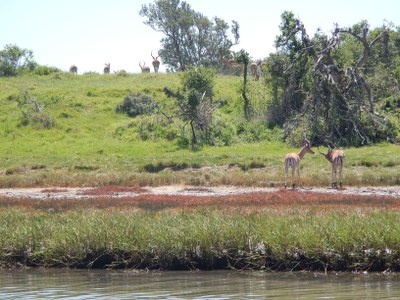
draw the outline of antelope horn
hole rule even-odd
[[[327,154],[326,152],[326,154],[322,152],[319,150],[319,146],[316,148],[318,148],[318,152],[323,155],[326,156]]]
[[[303,144],[306,143],[309,145],[310,145],[310,142],[304,135],[303,140]]]

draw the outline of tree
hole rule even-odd
[[[181,118],[190,125],[191,133],[191,141],[192,145],[199,144],[199,139],[198,132],[201,134],[203,141],[211,143],[210,130],[214,108],[214,104],[212,99],[214,82],[214,73],[211,69],[207,69],[202,67],[188,69],[188,72],[182,73],[181,80],[183,91],[179,91],[175,92],[168,88],[164,88],[164,92],[168,97],[172,97],[176,99],[177,103],[178,112],[175,116]]]
[[[19,70],[25,69],[32,70],[36,67],[36,63],[33,58],[33,52],[30,50],[21,48],[15,45],[10,44],[5,46],[4,50],[0,50],[0,76],[12,76],[16,75]]]
[[[319,32],[311,39],[308,34],[302,22],[294,17],[292,13],[285,12],[282,16],[281,35],[276,38],[276,45],[280,56],[287,59],[274,59],[276,68],[283,62],[282,99],[282,110],[286,115],[284,123],[284,132],[285,138],[303,133],[298,131],[308,131],[316,141],[321,143],[329,141],[338,144],[362,145],[386,139],[390,136],[390,125],[384,117],[377,112],[372,80],[370,80],[380,63],[390,60],[391,47],[388,28],[383,28],[371,32],[366,20],[349,28],[342,28],[336,25],[330,37]]]
[[[166,36],[161,39],[162,49],[159,50],[159,54],[164,63],[168,64],[172,70],[186,70],[191,66],[195,67],[200,66],[208,67],[216,64],[220,64],[222,57],[229,55],[229,50],[233,45],[238,43],[239,37],[239,25],[236,21],[232,21],[232,26],[231,31],[234,37],[234,41],[228,38],[227,30],[231,27],[223,20],[216,17],[211,20],[202,14],[191,9],[190,5],[184,1],[176,0],[156,0],[153,4],[143,5],[139,13],[143,17],[148,18],[144,23],[156,31],[161,32]]]
[[[244,102],[244,115],[247,120],[250,119],[250,101],[247,96],[246,94],[247,88],[247,81],[248,65],[250,61],[250,57],[248,53],[243,49],[237,53],[236,56],[236,61],[241,64],[243,64],[243,82],[241,90],[241,92]]]

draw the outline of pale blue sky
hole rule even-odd
[[[138,15],[142,5],[154,2],[148,0],[0,0],[0,49],[9,44],[16,44],[20,47],[33,50],[36,61],[42,65],[54,66],[67,71],[72,64],[77,64],[79,74],[89,71],[102,72],[105,63],[111,63],[111,71],[122,69],[134,73],[141,71],[138,65],[140,60],[145,60],[150,66],[151,60],[150,52],[159,48],[162,35],[142,23],[145,19]],[[373,1],[369,0],[338,0],[334,1],[302,0],[187,0],[193,9],[211,18],[217,16],[230,23],[232,19],[239,21],[241,38],[240,44],[232,50],[244,49],[255,59],[267,57],[269,53],[274,52],[273,42],[279,32],[280,16],[286,10],[291,11],[302,20],[310,36],[314,34],[318,27],[328,34],[333,28],[333,24],[337,23],[341,26],[350,26],[364,19],[368,20],[372,27],[379,27],[386,21],[393,22],[396,26],[400,26],[400,1],[396,0]],[[166,70],[163,64],[160,70]]]

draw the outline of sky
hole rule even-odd
[[[145,18],[138,15],[142,5],[154,4],[154,0],[0,0],[0,50],[9,44],[14,44],[21,48],[33,50],[35,61],[41,65],[53,66],[67,72],[74,63],[78,68],[78,75],[89,71],[102,73],[106,62],[111,64],[111,72],[123,69],[130,73],[140,73],[139,61],[145,61],[147,66],[152,64],[151,51],[155,52],[161,47],[160,42],[164,34],[155,31],[149,26],[144,24]],[[195,10],[210,18],[218,17],[231,24],[232,19],[238,21],[240,28],[240,43],[231,49],[235,51],[245,49],[253,59],[262,59],[275,52],[274,43],[275,38],[280,32],[281,14],[285,11],[290,11],[303,22],[308,33],[311,37],[319,28],[328,35],[337,23],[342,27],[353,25],[366,19],[373,29],[389,22],[400,27],[400,0],[337,0],[333,1],[315,0],[240,0],[185,0]],[[161,63],[160,71],[164,73],[166,66]]]

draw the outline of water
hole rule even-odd
[[[292,273],[221,271],[199,272],[141,272],[121,270],[47,270],[31,269],[27,270],[0,270],[0,299],[105,299],[109,300],[116,299],[400,299],[400,274],[332,274]]]

